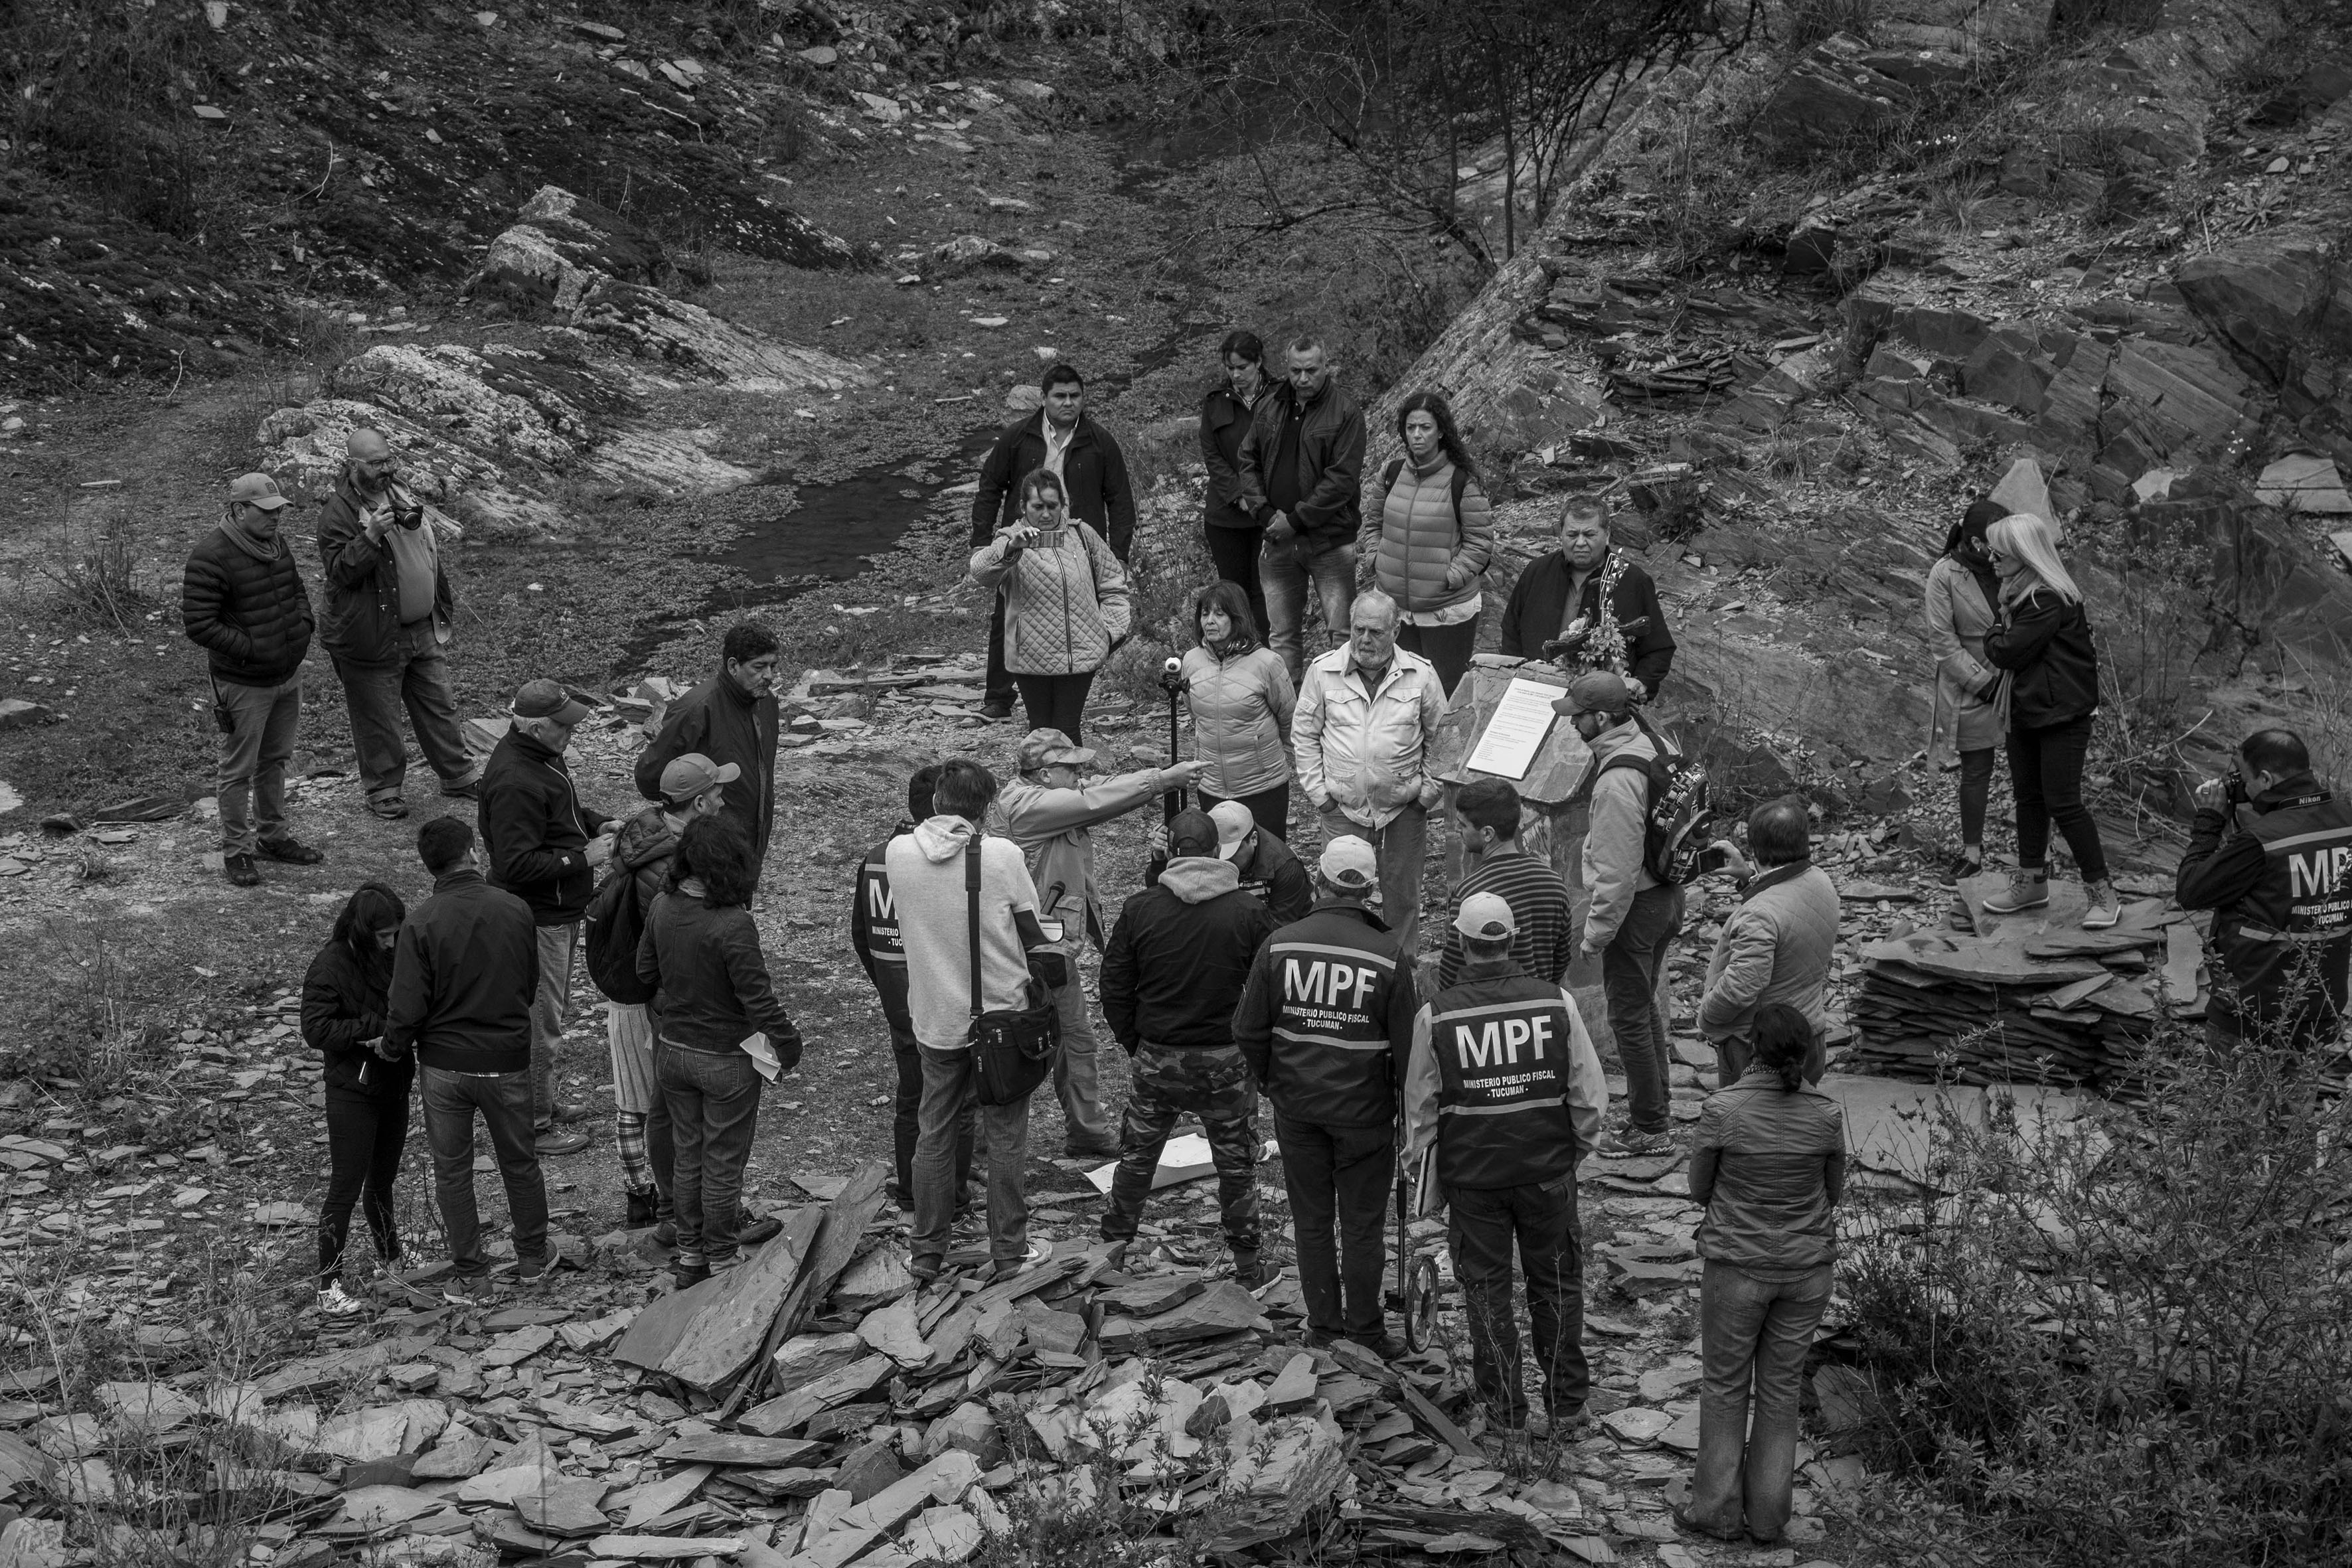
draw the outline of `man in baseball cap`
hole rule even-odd
[[[1414,1021],[1404,1091],[1405,1166],[1413,1173],[1434,1143],[1437,1179],[1449,1207],[1448,1246],[1467,1310],[1475,1384],[1496,1426],[1516,1431],[1530,1422],[1512,1299],[1514,1252],[1524,1268],[1535,1360],[1544,1374],[1549,1436],[1566,1437],[1582,1424],[1591,1379],[1582,1346],[1581,1271],[1575,1172],[1600,1135],[1607,1092],[1601,1065],[1573,998],[1560,984],[1530,976],[1511,957],[1517,921],[1508,902],[1492,892],[1465,898],[1453,923],[1464,942],[1463,977],[1423,1005]]]
[[[300,669],[312,638],[315,616],[298,567],[279,529],[286,500],[268,474],[253,473],[232,480],[223,522],[198,541],[185,563],[182,604],[184,635],[206,652],[218,740],[216,785],[225,875],[232,884],[246,888],[261,882],[255,856],[298,865],[316,864],[323,853],[293,838],[285,821],[284,780],[300,722]]]
[[[1066,1118],[1066,1154],[1079,1158],[1108,1158],[1120,1152],[1101,1100],[1096,1061],[1098,1042],[1080,981],[1078,961],[1090,937],[1098,950],[1106,938],[1101,896],[1095,876],[1090,827],[1148,805],[1164,793],[1192,784],[1202,766],[1196,761],[1143,769],[1082,786],[1083,773],[1097,759],[1095,751],[1079,746],[1059,729],[1030,731],[1017,749],[1018,777],[1005,784],[995,802],[1008,835],[1022,850],[1038,896],[1038,917],[1046,937],[1064,953],[1068,968],[1068,983],[1055,989],[1064,1045],[1056,1059],[1055,1080]]]
[[[1633,693],[1622,676],[1598,669],[1579,675],[1553,709],[1567,715],[1593,754],[1590,819],[1581,856],[1588,895],[1580,952],[1600,957],[1608,1018],[1628,1084],[1626,1122],[1602,1144],[1603,1152],[1631,1156],[1654,1155],[1669,1152],[1669,1026],[1655,994],[1684,913],[1684,892],[1653,876],[1646,860],[1652,770],[1659,756],[1656,745],[1633,716]]]
[[[1216,857],[1233,863],[1239,876],[1241,889],[1264,901],[1277,923],[1286,924],[1307,916],[1314,902],[1314,883],[1308,871],[1281,838],[1261,831],[1249,809],[1238,801],[1224,800],[1209,808],[1207,815],[1217,833]],[[1167,860],[1164,855],[1154,855],[1146,864],[1145,886],[1155,886]]]
[[[672,759],[661,772],[659,784],[663,802],[673,808],[686,807],[712,789],[737,781],[743,772],[737,763],[719,763],[698,752],[688,752]]]
[[[510,728],[493,751],[480,779],[478,821],[489,882],[519,895],[531,908],[539,935],[540,984],[532,1009],[531,1070],[538,1152],[544,1157],[573,1153],[587,1146],[587,1137],[555,1126],[588,1114],[585,1107],[557,1100],[557,1050],[581,921],[592,896],[597,870],[610,857],[616,820],[580,802],[564,759],[573,728],[594,710],[554,679],[541,679],[524,683],[512,700]]]
[[[1318,861],[1318,900],[1307,917],[1276,929],[1259,950],[1234,1023],[1235,1043],[1271,1103],[1290,1204],[1310,1344],[1346,1338],[1384,1357],[1402,1355],[1406,1348],[1387,1331],[1383,1312],[1384,1231],[1395,1157],[1395,1122],[1415,999],[1411,963],[1384,922],[1366,906],[1379,881],[1378,855],[1367,840],[1345,834],[1329,840]]]

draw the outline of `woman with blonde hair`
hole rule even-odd
[[[2092,931],[2115,926],[2121,914],[2096,825],[2082,796],[2082,776],[2099,696],[2096,652],[2081,591],[2061,559],[2052,526],[2032,514],[2014,513],[1995,521],[1987,531],[1987,550],[2000,584],[1999,623],[1985,637],[1986,658],[2005,674],[2010,710],[2007,747],[2015,805],[2018,866],[2009,889],[1987,900],[1985,909],[1999,914],[2043,906],[2049,902],[2046,854],[2053,822],[2065,837],[2085,883],[2090,904],[2082,924]]]

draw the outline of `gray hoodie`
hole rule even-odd
[[[919,1043],[943,1051],[969,1047],[971,1010],[970,956],[972,923],[965,881],[964,850],[976,833],[972,823],[961,816],[935,816],[887,844],[885,863],[908,961],[909,1011]],[[1007,837],[982,837],[979,920],[983,1011],[1025,1006],[1030,970],[1015,916],[1036,909],[1036,893],[1020,851]]]

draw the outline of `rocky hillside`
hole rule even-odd
[[[2326,532],[2347,525],[2341,471],[2352,466],[2352,270],[2344,253],[2352,79],[2337,34],[2288,24],[2277,6],[2167,5],[2159,26],[2084,37],[2053,32],[2049,6],[1937,0],[1853,9],[1851,26],[1792,54],[1718,61],[1650,85],[1553,223],[1425,356],[1408,384],[1444,385],[1526,489],[1607,489],[1630,505],[1680,621],[1679,701],[1765,729],[1832,771],[1859,763],[1879,805],[1917,787],[1900,766],[1925,742],[1927,654],[1914,629],[1923,576],[1958,510],[2011,473],[2062,521],[2098,586],[2120,710],[2195,731],[2185,751],[2157,733],[2126,772],[2162,808],[2200,745],[2352,671],[2352,589]],[[1522,551],[1543,549],[1552,508],[1520,517]]]

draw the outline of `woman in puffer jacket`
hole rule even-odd
[[[1475,645],[1486,570],[1492,554],[1491,511],[1444,396],[1424,391],[1407,397],[1399,409],[1398,426],[1407,455],[1390,463],[1382,474],[1381,500],[1365,510],[1366,524],[1359,552],[1379,586],[1395,599],[1402,612],[1397,645],[1430,659],[1449,696],[1468,666]]]
[[[1286,840],[1290,772],[1287,735],[1297,693],[1281,658],[1262,644],[1242,585],[1220,579],[1194,595],[1193,618],[1198,645],[1185,654],[1181,664],[1197,759],[1204,767],[1198,784],[1204,812],[1227,799],[1238,802],[1249,811],[1260,832]]]
[[[1067,515],[1066,494],[1059,475],[1040,468],[1024,476],[1018,488],[1020,519],[971,556],[971,580],[1003,595],[1005,602],[1005,665],[1021,694],[1029,729],[1054,729],[1077,742],[1085,704],[1096,670],[1129,633],[1131,612],[1127,575],[1121,563],[1092,526]]]

